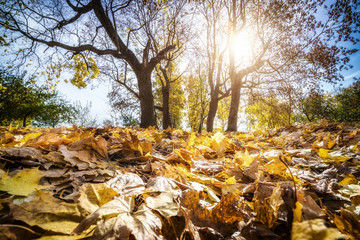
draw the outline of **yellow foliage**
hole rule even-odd
[[[47,68],[45,72],[47,76],[47,81],[49,85],[50,83],[51,88],[55,88],[59,81],[54,78],[59,79],[64,68],[66,68],[74,71],[73,77],[69,80],[72,84],[79,88],[83,88],[87,86],[87,83],[85,82],[86,78],[90,75],[89,79],[93,79],[98,76],[100,72],[98,68],[96,63],[92,57],[87,57],[81,54],[77,54],[73,56],[73,63],[68,62],[60,63],[51,63]],[[66,79],[65,82],[69,82]]]

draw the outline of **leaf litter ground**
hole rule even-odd
[[[195,239],[360,239],[360,170],[360,133],[359,124],[341,124],[324,121],[319,124],[313,124],[285,127],[264,132],[199,134],[172,129],[165,130],[130,128],[110,128],[104,129],[82,128],[20,128],[0,127],[0,239]]]

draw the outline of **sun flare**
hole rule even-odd
[[[247,60],[252,58],[252,46],[251,39],[247,31],[242,31],[235,34],[234,39],[231,45],[231,47],[234,52],[236,61],[241,62],[243,62]]]

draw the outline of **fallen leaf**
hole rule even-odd
[[[320,150],[319,148],[319,153],[318,153],[321,158],[324,159],[329,159],[330,157],[328,152],[330,151],[327,149],[325,149],[321,148]]]
[[[106,183],[106,184],[117,192],[123,195],[134,195],[142,193],[145,189],[145,184],[143,180],[136,174],[132,173],[128,173],[122,174],[118,172],[117,175],[107,182]]]
[[[154,210],[158,211],[161,215],[167,218],[169,218],[178,214],[179,208],[178,204],[174,202],[174,193],[172,192],[164,192],[154,197],[150,196],[149,196],[145,198],[145,202],[146,206],[153,210]]]
[[[55,198],[48,193],[37,190],[35,199],[29,202],[25,202],[19,205],[15,204],[10,204],[10,213],[14,219],[23,221],[24,222],[31,226],[37,226],[43,229],[48,231],[52,231],[57,233],[70,234],[74,228],[78,225],[78,222],[82,219],[81,214],[76,204],[67,203]]]
[[[105,219],[98,222],[94,235],[95,240],[96,238],[105,239],[109,238],[118,239],[129,239],[130,235],[132,235],[137,239],[163,239],[160,233],[162,224],[160,219],[144,204],[141,204],[135,208],[134,197],[125,197],[121,196],[105,204],[92,214],[88,216],[78,225],[74,231],[74,233],[79,233],[88,228],[100,218]],[[170,217],[175,211],[171,210],[175,204],[169,195],[158,195],[161,197],[157,199],[149,199],[149,204],[157,208],[153,209],[168,214]],[[170,207],[167,212],[164,210],[168,207]]]
[[[0,183],[0,189],[1,191],[5,191],[11,194],[19,196],[27,196],[36,190],[38,190],[46,188],[46,186],[37,185],[42,177],[42,173],[37,169],[39,168],[35,168],[33,169],[24,169],[12,177],[9,177],[8,174],[4,174],[1,178]]]
[[[312,239],[321,240],[327,240],[346,239],[350,239],[349,237],[341,233],[338,229],[334,228],[327,228],[325,225],[325,221],[322,219],[312,219],[314,220],[309,220],[301,222],[294,222],[292,227],[291,234],[291,239],[294,240],[314,240]]]
[[[98,209],[100,207],[106,203],[111,201],[114,197],[119,195],[120,194],[113,189],[109,187],[104,183],[95,184],[87,183],[86,183],[81,186],[79,190],[80,194],[80,196],[77,201],[78,202],[80,207],[86,210],[87,212],[92,213]]]

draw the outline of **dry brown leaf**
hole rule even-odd
[[[122,174],[118,172],[117,175],[107,182],[106,183],[106,184],[117,192],[123,195],[132,195],[141,194],[145,189],[145,184],[143,180],[136,174],[132,173],[128,173]]]
[[[37,226],[45,230],[50,231],[57,233],[70,234],[74,228],[78,225],[82,217],[77,205],[64,202],[60,200],[55,198],[48,193],[40,191],[37,191],[35,199],[29,202],[25,202],[18,205],[14,203],[10,204],[10,213],[13,218],[17,220],[21,220],[31,226]]]

